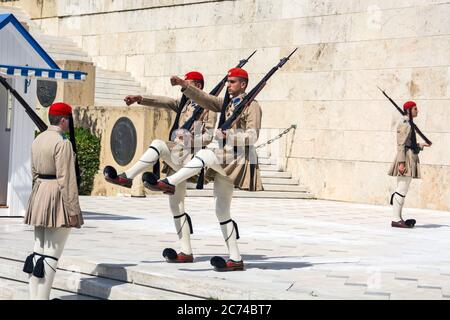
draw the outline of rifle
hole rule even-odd
[[[28,114],[31,119],[35,124],[41,133],[42,132],[46,130],[47,130],[47,126],[45,123],[35,112],[27,103],[17,91],[8,83],[6,79],[1,76],[0,77],[0,82],[19,102],[24,108],[26,113]]]
[[[9,84],[6,79],[0,76],[0,82],[16,99],[24,108],[26,112],[37,127],[40,132],[46,131],[48,127],[42,119],[38,115],[28,104],[16,90],[11,86]],[[74,130],[73,119],[71,115],[69,118],[69,138],[71,142],[73,151],[76,155],[76,147]],[[81,182],[81,178],[79,165],[77,157],[75,157],[75,167],[78,189]]]
[[[409,122],[412,128],[413,132],[413,135],[416,131],[422,139],[429,145],[430,145],[431,147],[432,143],[421,131],[415,124],[413,121],[412,117],[410,115],[409,120]],[[394,106],[403,116],[407,115],[407,112],[406,112],[397,105],[394,100],[387,95],[384,90],[377,86],[377,87],[383,94]]]
[[[191,129],[195,121],[197,121],[201,115],[203,111],[203,107],[197,106],[194,111],[192,115],[183,125],[180,129],[189,130]],[[216,96],[220,94],[226,83],[228,77],[226,75],[210,92],[209,94],[212,95]],[[256,52],[258,50],[255,50],[248,58],[240,60],[236,68],[242,68],[250,59]],[[225,95],[228,96],[228,94]]]
[[[219,126],[219,129],[224,130],[230,129],[238,119],[242,113],[251,103],[265,86],[267,82],[274,73],[283,66],[298,49],[297,48],[291,52],[288,56],[281,59],[279,63],[268,72],[263,78],[241,101],[235,108],[232,115],[225,121]]]

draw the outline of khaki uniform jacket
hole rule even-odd
[[[198,133],[195,138],[197,142],[200,138],[202,142],[198,144],[206,147],[212,140],[217,117],[217,113],[208,111],[206,108],[204,114],[201,120],[196,121],[193,127],[190,131],[191,133],[195,132]],[[178,113],[180,100],[162,96],[150,95],[152,96],[144,96],[140,104],[147,106],[160,108],[173,111]],[[188,144],[178,138],[176,138],[171,141],[166,141],[167,146],[171,152],[177,152],[181,162],[183,162],[191,159],[194,153],[194,149],[188,150],[185,149],[186,146],[193,146],[193,140]],[[178,126],[182,127],[186,121],[190,119],[195,109],[195,102],[191,99],[190,98],[182,108]],[[170,175],[176,172],[165,163],[162,172]],[[195,176],[189,180],[193,182],[197,180]]]
[[[61,129],[56,126],[49,126],[48,129],[37,136],[32,145],[31,156],[31,166],[33,181],[33,186],[31,195],[28,204],[24,222],[28,225],[52,228],[63,227],[69,227],[69,216],[78,216],[78,228],[84,223],[79,203],[77,183],[75,169],[75,155],[70,141],[64,138]],[[56,179],[42,179],[38,177],[39,174],[56,176]]]
[[[415,178],[421,178],[419,155],[415,154],[411,148],[412,146],[412,132],[408,117],[406,115],[403,120],[399,124],[397,128],[397,153],[395,158],[393,161],[388,173],[388,175],[393,176],[402,176],[398,170],[399,163],[404,162],[406,170],[403,175],[404,176]],[[418,143],[420,150],[423,150],[423,145]]]
[[[215,153],[228,177],[233,181],[235,187],[245,190],[258,191],[263,190],[258,163],[256,151],[254,145],[258,139],[261,126],[262,112],[261,108],[257,101],[253,101],[248,108],[244,110],[234,127],[227,131],[227,143],[223,149],[215,149]],[[220,112],[223,104],[224,99],[220,97],[216,97],[199,90],[195,86],[188,85],[183,93],[188,97],[196,101],[206,109],[216,112]],[[228,119],[233,113],[235,106],[231,101],[226,110],[225,119]],[[205,174],[206,180],[212,180],[216,172],[210,169]],[[254,165],[253,177],[251,173],[251,164]]]

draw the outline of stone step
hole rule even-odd
[[[288,179],[292,178],[292,174],[289,172],[270,171],[262,171],[261,169],[261,177],[264,178],[275,178],[284,179]]]
[[[74,42],[68,38],[62,37],[58,37],[41,33],[32,31],[31,33],[36,40],[43,43],[43,44],[56,45],[66,45],[70,47],[76,46],[75,42]],[[40,29],[35,29],[38,30]]]
[[[124,300],[159,300],[163,299],[177,300],[192,299],[197,300],[198,298],[187,295],[149,287],[150,286],[136,285],[131,283],[105,278],[107,277],[98,277],[94,275],[83,274],[66,270],[59,267],[54,281],[53,288],[79,294],[85,295],[99,299]],[[23,282],[28,282],[28,275],[22,271],[23,265],[22,261],[0,258],[0,277],[6,278]]]
[[[46,51],[67,53],[65,54],[71,53],[74,55],[79,55],[88,57],[88,55],[80,50],[75,44],[72,45],[44,43],[43,46]]]
[[[102,68],[98,68],[97,70],[99,75],[103,75],[106,77],[114,79],[129,79],[132,77],[130,73],[128,72],[121,71],[117,71],[107,70]]]
[[[280,185],[274,184],[263,184],[264,190],[265,191],[287,192],[309,192],[309,188],[307,186],[301,185],[286,185],[278,184]],[[213,183],[210,183],[204,186],[204,190],[213,190],[214,186]],[[196,189],[196,185],[194,184],[188,184],[188,189],[192,189],[192,190]],[[236,189],[237,192],[240,189]]]
[[[263,177],[261,178],[263,185],[269,184],[280,185],[297,185],[299,184],[299,180],[298,179],[294,179],[274,178],[267,178]]]
[[[97,81],[95,86],[96,90],[98,90],[115,89],[124,91],[127,90],[134,90],[145,89],[142,87],[136,83],[137,84],[124,85],[112,84],[108,84]],[[100,80],[97,78],[96,76],[96,80]]]
[[[286,192],[310,192],[309,187],[308,187],[304,185],[295,185],[275,184],[263,184],[264,190],[267,191]]]
[[[72,58],[72,60],[79,60],[83,59],[83,61],[87,61],[88,59],[90,62],[90,57],[79,51],[75,51],[62,49],[46,48],[44,48],[47,52],[49,55],[54,56],[52,55],[59,56],[71,56]]]
[[[54,288],[67,287],[73,288],[82,294],[100,298],[117,299],[217,299],[224,300],[273,299],[273,292],[265,288],[256,285],[251,288],[241,285],[237,279],[238,284],[229,281],[219,276],[205,280],[200,276],[196,276],[194,271],[189,277],[183,272],[178,271],[177,265],[166,266],[163,268],[174,268],[174,272],[169,275],[161,271],[159,266],[148,268],[123,267],[122,265],[110,265],[103,262],[86,260],[82,258],[63,256],[59,262],[58,273],[55,278]],[[0,274],[5,273],[15,275],[11,279],[23,278],[26,274],[22,272],[23,261],[17,266],[3,265],[3,261],[14,259],[22,261],[23,250],[10,247],[6,248],[2,247],[0,251]],[[291,292],[281,292],[277,295],[277,299],[291,299],[308,298],[308,295]],[[200,268],[210,267],[209,261],[200,261],[194,265],[179,266],[188,270],[196,271]],[[93,280],[99,280],[112,281],[103,288]],[[149,296],[149,292],[140,292],[140,288],[152,289],[156,292]]]
[[[1,278],[0,279],[0,300],[29,300],[29,288],[28,283],[26,283],[19,281]],[[50,295],[50,300],[54,299],[67,300],[99,300],[99,299],[61,290],[53,289]]]
[[[98,75],[96,72],[96,84],[102,84],[107,86],[112,85],[119,85],[130,86],[128,85],[136,86],[140,86],[140,84],[131,78],[127,79],[119,79],[107,78],[107,76],[103,75]]]
[[[280,171],[279,171],[278,166],[273,164],[268,165],[264,164],[259,164],[259,169],[265,171],[273,171],[282,172]],[[260,158],[258,156],[258,163]]]
[[[258,163],[261,164],[269,165],[276,164],[276,162],[271,160],[272,159],[266,158],[262,158],[258,156]]]
[[[312,199],[315,197],[311,193],[305,192],[286,192],[264,191],[256,191],[252,192],[240,190],[235,190],[233,193],[233,197],[240,198],[267,198],[290,199]],[[213,197],[213,190],[209,190],[203,189],[205,190],[187,189],[187,197]]]
[[[95,87],[95,93],[98,94],[107,94],[111,92],[114,92],[121,95],[123,100],[124,96],[131,95],[145,95],[145,89],[140,87],[136,87],[130,88],[132,87],[126,88],[122,88],[120,89],[112,87],[108,88],[101,88]]]
[[[262,151],[264,149],[259,149],[257,150],[258,156],[258,157],[263,158],[270,158],[270,156],[266,154],[266,153]],[[265,142],[266,141],[258,141],[258,143],[257,144]],[[261,130],[266,130],[265,128],[261,128]]]
[[[53,53],[49,52],[49,54],[55,61],[60,60],[71,60],[87,62],[92,62],[90,58],[89,57],[77,56],[69,54],[57,53]]]
[[[99,92],[96,90],[95,94],[95,98],[98,99],[108,99],[123,100],[125,96],[124,94],[120,93],[116,93],[115,91],[103,92]],[[132,93],[127,93],[129,94],[133,94],[137,92],[130,92]]]

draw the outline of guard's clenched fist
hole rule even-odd
[[[188,82],[185,80],[184,80],[177,76],[172,76],[170,79],[171,85],[173,86],[177,86],[177,85],[182,87],[182,89],[185,89],[187,86]]]
[[[141,103],[143,98],[139,95],[129,95],[125,97],[124,100],[127,105],[128,106],[129,106],[134,103],[137,102],[137,103]]]

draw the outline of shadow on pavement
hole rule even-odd
[[[276,259],[288,259],[293,260],[297,259],[300,260],[306,257],[290,256],[281,256],[277,257],[262,255],[242,255],[245,265],[245,269],[255,269],[278,270],[287,270],[304,268],[311,267],[318,264],[326,264],[322,263],[313,264],[308,262],[302,261],[276,261]],[[195,257],[195,262],[202,262],[209,261],[215,255],[200,255]],[[193,269],[181,268],[177,270],[184,271],[196,272],[207,271],[213,271],[213,267],[206,269],[204,268],[200,269]],[[222,255],[222,257],[226,258],[226,255]]]
[[[84,220],[144,220],[141,218],[120,215],[110,214],[95,212],[84,211],[82,212]]]
[[[102,263],[97,265],[95,269],[91,273],[97,277],[91,278],[81,278],[80,281],[78,291],[81,294],[87,295],[91,295],[101,299],[108,299],[111,293],[111,289],[115,286],[121,285],[127,281],[127,272],[126,267],[136,266],[136,264],[116,264]],[[92,294],[89,293],[96,293]]]
[[[423,228],[427,229],[440,228],[450,227],[449,225],[432,224],[428,224],[426,225],[416,225],[415,228]]]

